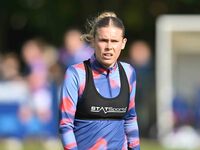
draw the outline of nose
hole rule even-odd
[[[112,50],[113,48],[113,47],[110,41],[108,41],[107,44],[106,49],[108,50]]]

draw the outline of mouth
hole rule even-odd
[[[113,55],[114,54],[108,53],[103,53],[103,58],[106,59],[111,59]]]

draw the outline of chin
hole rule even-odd
[[[106,61],[102,62],[103,65],[107,67],[109,67],[113,65],[113,61],[112,63],[110,62],[104,62]]]

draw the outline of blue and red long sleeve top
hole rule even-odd
[[[136,112],[135,109],[135,102],[136,80],[136,75],[133,67],[129,64],[121,62],[122,65],[126,73],[130,88],[130,97],[128,111],[124,119],[125,120],[85,120],[75,119],[76,108],[78,100],[80,99],[83,93],[85,87],[86,77],[85,68],[83,63],[76,64],[69,67],[66,72],[63,86],[62,90],[60,108],[60,116],[59,129],[61,136],[62,143],[65,150],[88,150],[127,150],[127,148],[134,150],[139,150],[140,148],[139,135]],[[94,82],[97,90],[103,97],[110,98],[116,97],[119,94],[121,85],[120,82],[119,72],[117,62],[113,67],[109,68],[104,68],[96,59],[94,55],[93,55],[90,60]]]

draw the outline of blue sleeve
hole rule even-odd
[[[136,84],[136,74],[134,68],[130,65],[126,64],[128,65],[124,66],[127,76],[129,84],[130,90],[130,97],[129,106],[127,114],[125,118],[125,124],[124,124],[126,136],[127,137],[128,147],[131,150],[140,150],[139,130],[138,128],[137,117],[135,107],[135,102]]]
[[[61,137],[62,142],[64,149],[65,150],[77,150],[77,145],[75,137],[73,130],[74,126],[74,119],[78,97],[78,92],[79,84],[78,75],[74,67],[69,67],[66,72],[61,94],[61,100],[59,112],[60,117],[59,124],[59,130]]]

